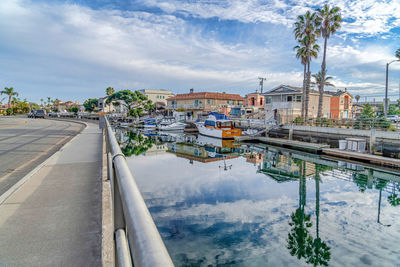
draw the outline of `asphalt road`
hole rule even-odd
[[[46,119],[34,119],[19,117],[0,117],[0,196],[33,169],[62,147],[68,141],[83,129],[83,125],[71,122],[50,120]]]

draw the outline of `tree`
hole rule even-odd
[[[359,95],[358,95],[356,95],[355,98],[358,104],[360,97]]]
[[[306,88],[305,84],[306,80],[306,76],[307,68],[306,70],[307,64],[307,49],[304,43],[300,40],[298,45],[294,47],[294,50],[296,50],[296,58],[301,59],[301,63],[304,67],[303,78],[303,83],[302,102],[302,118],[304,118],[305,105],[306,93]],[[316,44],[314,44],[310,52],[311,57],[317,58],[317,54],[319,50],[319,46]]]
[[[317,117],[320,118],[322,117],[323,100],[323,96],[324,90],[323,92],[323,87],[321,87],[322,79],[324,82],[324,84],[322,85],[329,86],[335,87],[333,86],[336,86],[328,81],[334,77],[329,76],[324,78],[321,72],[316,73],[318,74],[313,74],[312,76],[314,79],[315,80],[311,83],[318,86],[319,94],[319,101]]]
[[[106,95],[109,96],[110,96],[115,93],[115,92],[114,88],[110,87],[109,87],[107,88],[106,89]]]
[[[302,43],[305,47],[306,51],[307,72],[305,84],[305,100],[303,99],[304,103],[305,101],[304,108],[304,117],[307,121],[308,117],[309,95],[310,89],[311,71],[310,73],[311,55],[311,49],[313,45],[316,41],[317,34],[316,29],[316,14],[308,11],[303,15],[297,16],[297,20],[294,25],[295,26],[294,31],[295,39]]]
[[[10,109],[11,105],[11,100],[13,96],[18,96],[18,93],[15,91],[14,91],[13,87],[7,88],[6,86],[3,91],[0,91],[0,94],[4,94],[8,95],[9,99],[8,102],[8,106]]]
[[[121,105],[125,106],[128,111],[128,115],[134,117],[138,117],[142,116],[144,111],[149,111],[154,110],[154,105],[151,100],[150,100],[144,95],[138,91],[125,90],[121,90],[114,93],[106,99],[106,104],[112,103],[116,106]]]
[[[98,99],[89,99],[87,100],[83,103],[84,108],[85,107],[86,112],[91,112],[95,110],[98,106]]]
[[[330,6],[326,3],[323,8],[317,10],[316,21],[317,29],[316,31],[317,35],[321,35],[324,39],[324,45],[323,58],[321,66],[320,92],[325,90],[324,89],[326,73],[326,61],[327,41],[330,37],[332,35],[341,27],[341,22],[342,20],[339,7],[334,7],[330,9]],[[319,104],[320,108],[318,110],[318,118],[322,118],[322,107],[321,103]],[[320,102],[321,102],[321,92],[320,94]]]
[[[43,100],[44,102],[43,98],[40,99],[41,105],[42,108],[43,106]]]

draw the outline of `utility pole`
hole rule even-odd
[[[267,80],[265,79],[267,78],[258,77],[258,78],[260,81],[259,86],[260,84],[260,92],[263,93],[263,81]]]

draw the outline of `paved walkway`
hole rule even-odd
[[[101,213],[102,135],[96,124],[90,124],[63,149],[46,162],[44,166],[6,200],[0,206],[0,266],[101,266]]]

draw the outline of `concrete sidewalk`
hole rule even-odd
[[[46,162],[44,166],[7,199],[0,206],[0,266],[101,266],[102,202],[102,134],[97,125],[89,123],[87,127],[58,153]]]

